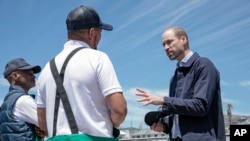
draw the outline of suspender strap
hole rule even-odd
[[[74,115],[68,99],[67,94],[63,85],[64,75],[66,67],[69,61],[74,54],[78,51],[84,48],[82,47],[78,47],[80,48],[77,48],[70,53],[65,60],[65,61],[60,72],[60,75],[56,67],[55,60],[55,58],[54,58],[50,61],[50,65],[51,71],[56,83],[57,87],[56,92],[55,103],[54,112],[53,131],[53,136],[57,135],[56,134],[56,128],[58,116],[58,112],[60,100],[61,99],[68,121],[72,134],[77,133],[78,133],[78,129]]]

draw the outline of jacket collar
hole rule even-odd
[[[188,59],[186,63],[183,63],[181,67],[190,67],[196,59],[200,57],[198,53],[196,52],[194,52],[192,56]],[[177,62],[177,66],[180,66],[178,64]]]

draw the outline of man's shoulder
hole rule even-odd
[[[213,74],[218,73],[219,73],[219,72],[214,64],[209,58],[205,57],[200,57],[200,56],[196,58],[193,62],[192,69],[195,70],[193,71],[197,73],[201,73],[203,72],[207,74],[208,72]],[[214,76],[216,76],[215,74]]]
[[[193,63],[200,66],[213,65],[213,63],[209,58],[202,56],[201,56],[197,53],[195,53],[192,58],[193,58],[192,61],[193,59]]]

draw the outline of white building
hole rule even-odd
[[[142,129],[138,128],[131,127],[127,128],[120,128],[121,133],[120,134],[120,138],[119,136],[120,141],[168,141],[169,138],[168,134],[157,132],[153,131],[148,128],[149,129]],[[233,115],[231,119],[231,125],[241,125],[245,124],[250,125],[250,116],[247,116]],[[228,117],[227,115],[224,116],[226,135],[226,140],[229,141],[230,133],[230,126],[229,122]]]

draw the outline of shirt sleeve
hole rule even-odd
[[[37,107],[35,101],[32,97],[28,95],[24,95],[24,96],[19,97],[14,107],[14,112],[13,112],[16,117],[20,120],[33,124],[37,126],[38,126],[37,109]]]
[[[37,81],[36,88],[37,86],[36,102],[38,108],[45,108],[46,106],[46,89],[44,87],[46,86],[41,84],[46,84],[45,80],[46,81],[45,77],[46,78],[47,78],[46,76],[51,73],[50,70],[49,64],[48,62],[40,74],[38,79]]]
[[[115,70],[111,61],[107,55],[105,54],[103,54],[99,59],[98,67],[97,68],[99,83],[100,88],[102,89],[102,93],[106,96],[113,93],[118,92],[122,92],[122,89],[118,80]]]

